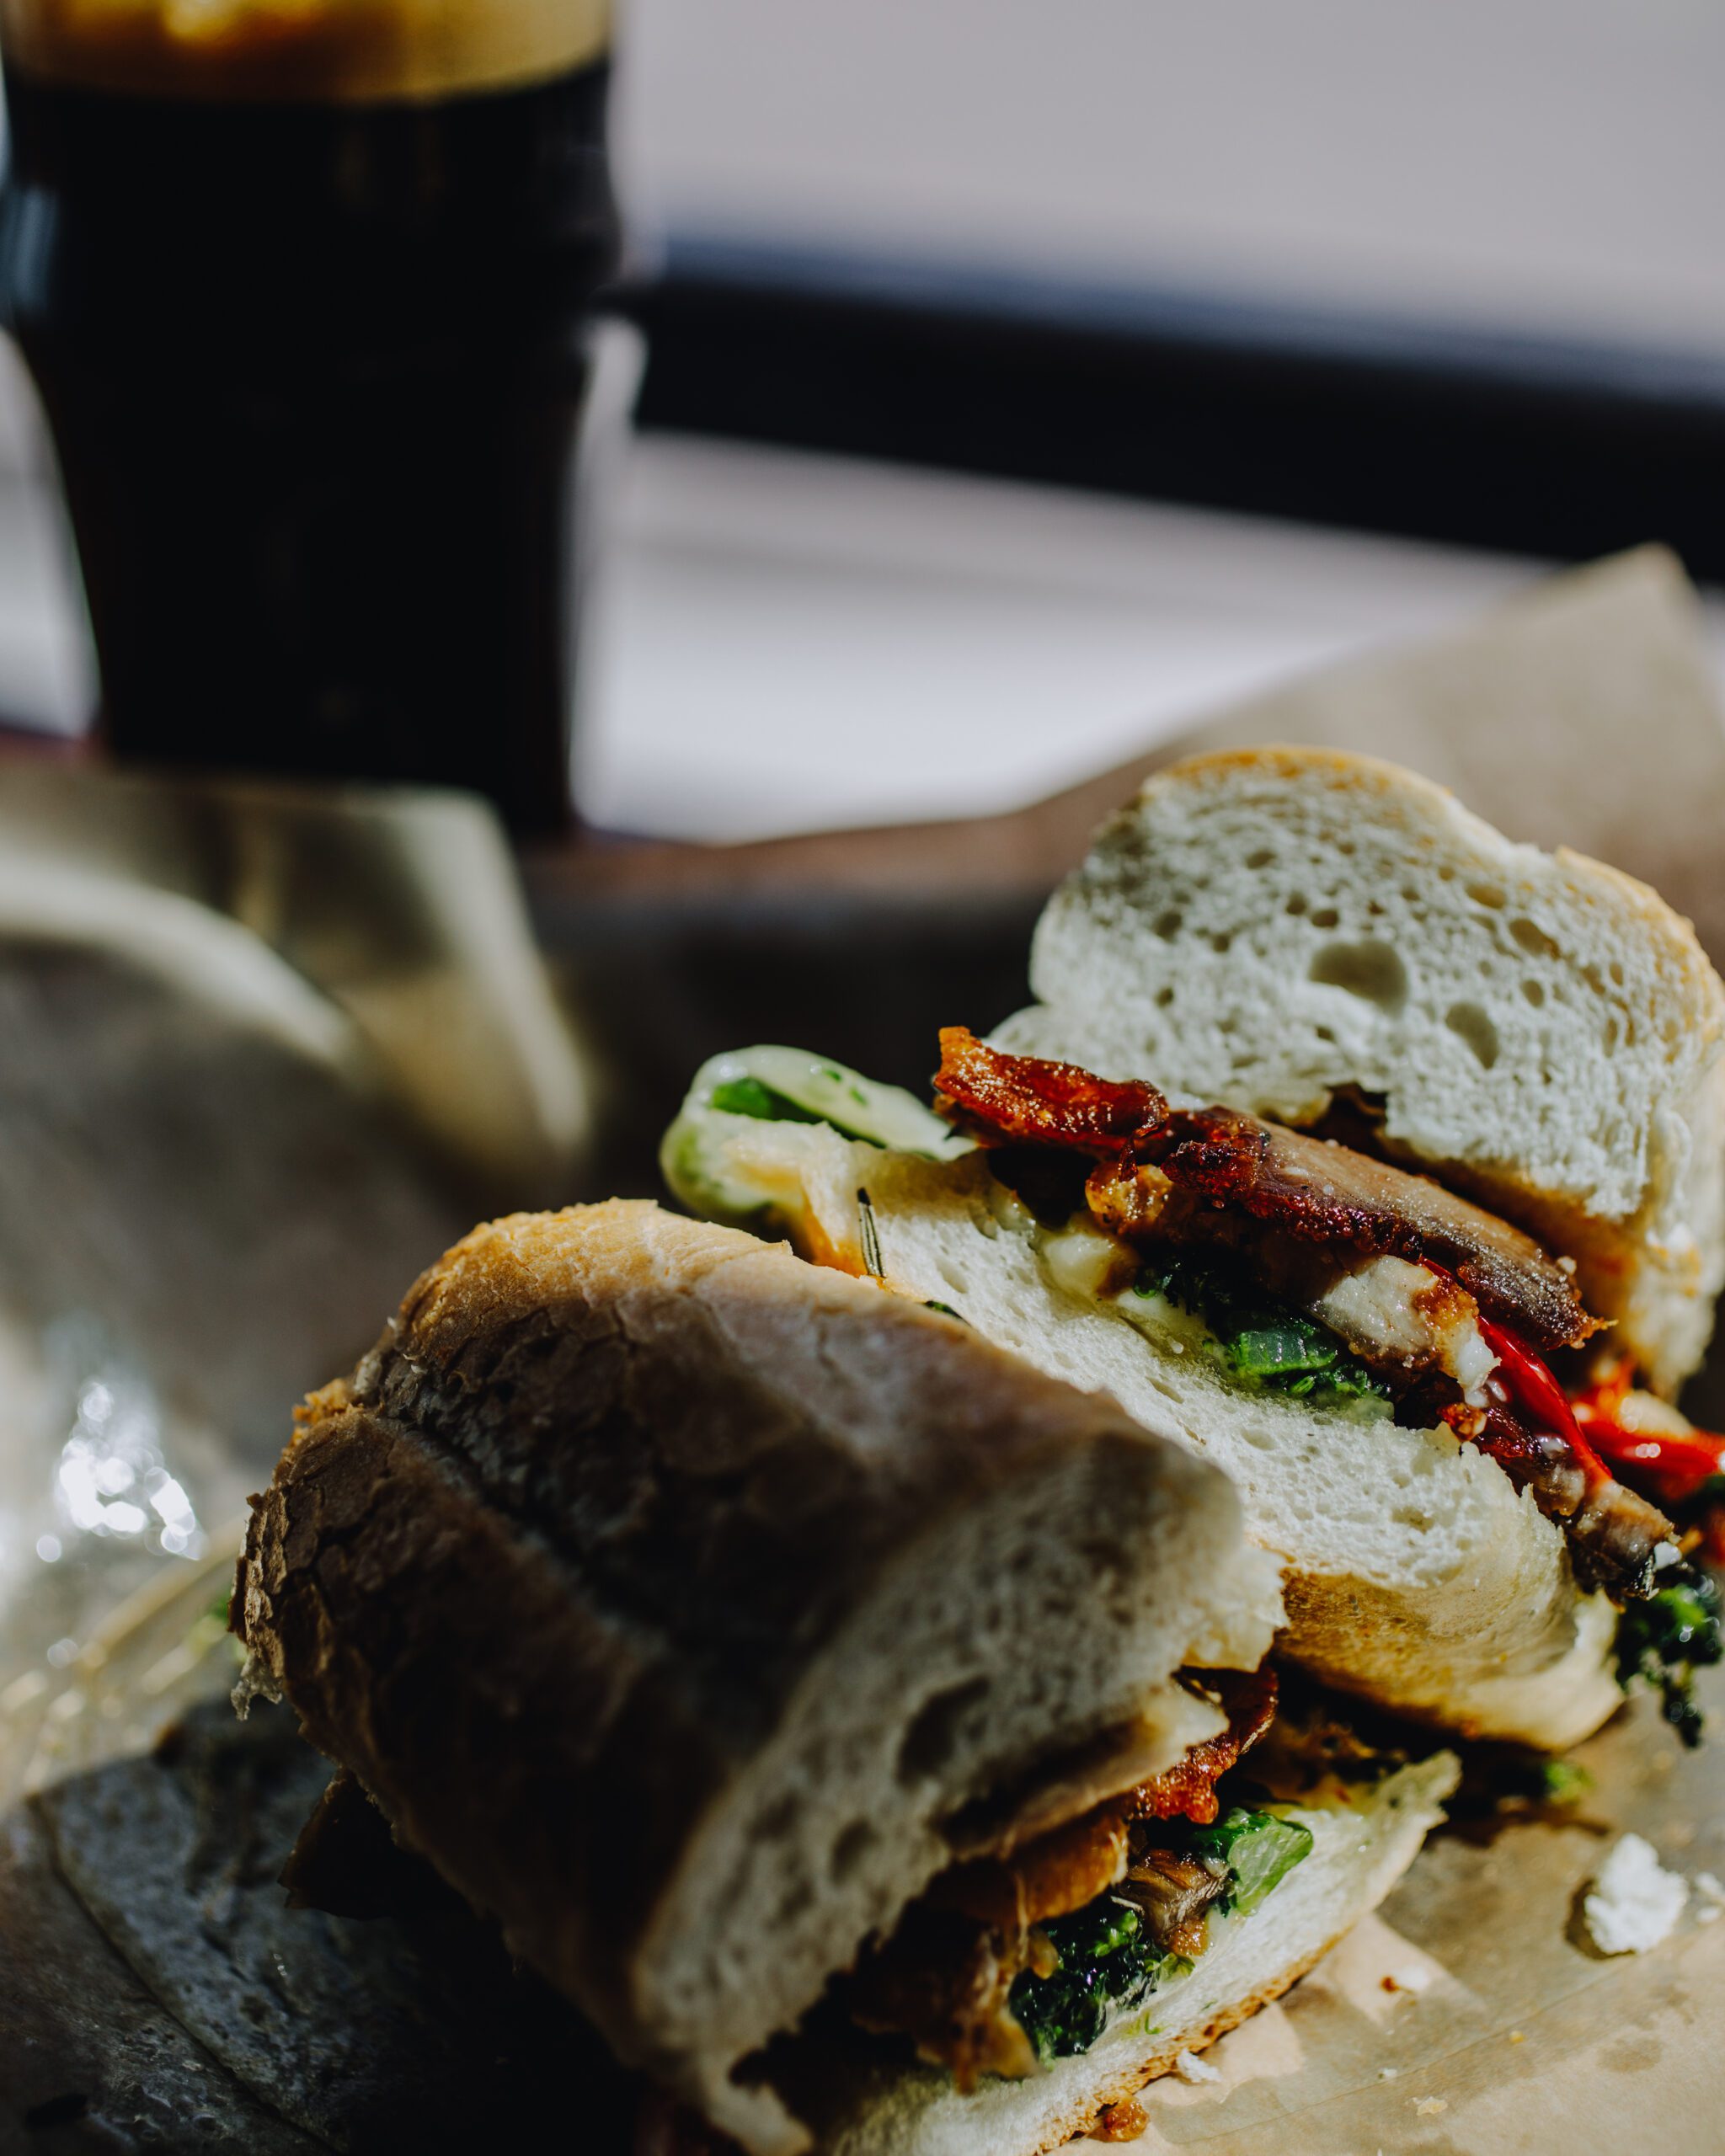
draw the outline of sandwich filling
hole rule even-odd
[[[1573,1402],[1544,1358],[1582,1347],[1602,1328],[1584,1308],[1568,1266],[1529,1235],[1437,1183],[1338,1142],[1220,1107],[1178,1110],[1151,1084],[1105,1081],[1071,1065],[997,1052],[962,1028],[944,1029],[936,1088],[942,1112],[990,1151],[992,1171],[1065,1236],[1093,1240],[1126,1279],[1097,1270],[1094,1289],[1143,1305],[1146,1327],[1173,1310],[1203,1328],[1199,1348],[1219,1353],[1244,1377],[1381,1403],[1380,1410],[1418,1425],[1443,1424],[1487,1454],[1564,1533],[1578,1583],[1636,1606],[1634,1671],[1654,1677],[1674,1726],[1690,1742],[1700,1732],[1690,1672],[1721,1653],[1717,1587],[1685,1558],[1707,1537],[1705,1525],[1682,1537],[1671,1516],[1616,1472],[1626,1470],[1678,1513],[1717,1499],[1722,1440],[1684,1429],[1648,1428],[1662,1404],[1636,1392],[1622,1363]]]
[[[1091,2048],[1108,2028],[1169,1981],[1188,1973],[1210,1943],[1211,1925],[1247,1918],[1312,1848],[1312,1833],[1284,1805],[1225,1797],[1219,1787],[1268,1729],[1275,1710],[1276,1681],[1267,1671],[1252,1677],[1194,1673],[1188,1683],[1223,1706],[1228,1726],[1163,1774],[1028,1842],[964,1858],[942,1875],[844,1983],[844,2005],[866,2030],[908,2038],[923,2058],[945,2068],[967,2089],[985,2073],[1014,2078]]]
[[[1219,1107],[1175,1108],[1151,1084],[1105,1080],[1069,1064],[1010,1055],[953,1027],[943,1033],[936,1115],[906,1095],[788,1049],[757,1049],[708,1065],[665,1145],[666,1173],[691,1202],[796,1230],[798,1193],[755,1177],[747,1190],[729,1186],[707,1139],[713,1115],[827,1123],[843,1135],[943,1161],[980,1147],[1002,1210],[1023,1223],[1055,1288],[1130,1324],[1163,1354],[1195,1356],[1244,1392],[1282,1395],[1320,1414],[1448,1430],[1493,1460],[1563,1534],[1578,1582],[1626,1609],[1619,1641],[1620,1675],[1647,1677],[1685,1742],[1699,1735],[1692,1668],[1721,1657],[1717,1588],[1691,1558],[1725,1556],[1725,1440],[1692,1430],[1678,1412],[1637,1387],[1628,1363],[1580,1353],[1602,1329],[1578,1293],[1573,1263],[1444,1185],[1373,1155],[1370,1113],[1359,1104],[1332,1118],[1351,1142]],[[862,1267],[880,1276],[870,1206],[857,1192]],[[808,1254],[855,1267],[855,1255],[812,1248]]]

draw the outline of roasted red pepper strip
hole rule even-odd
[[[1706,1433],[1653,1433],[1635,1432],[1610,1422],[1590,1421],[1588,1432],[1602,1457],[1616,1464],[1642,1470],[1660,1482],[1673,1486],[1664,1492],[1675,1502],[1690,1495],[1708,1477],[1721,1473],[1722,1452],[1725,1452],[1725,1440]]]
[[[1633,1363],[1626,1356],[1573,1403],[1577,1418],[1602,1458],[1649,1481],[1666,1503],[1680,1504],[1693,1497],[1704,1481],[1725,1471],[1725,1437],[1706,1432],[1665,1433],[1633,1429],[1620,1421],[1620,1408],[1632,1388]]]
[[[1535,1428],[1563,1438],[1570,1445],[1590,1485],[1613,1480],[1610,1471],[1582,1432],[1569,1401],[1546,1365],[1518,1338],[1481,1313],[1477,1321],[1480,1335],[1499,1364],[1495,1376]]]

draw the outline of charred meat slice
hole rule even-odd
[[[1082,1906],[1124,1876],[1126,1862],[1128,1822],[1185,1817],[1198,1824],[1210,1824],[1218,1816],[1215,1784],[1267,1731],[1274,1718],[1277,1676],[1267,1668],[1253,1673],[1208,1672],[1188,1677],[1189,1688],[1216,1701],[1228,1718],[1226,1729],[1192,1747],[1183,1758],[1165,1771],[1103,1801],[1078,1818],[1004,1853],[979,1857],[953,1866],[937,1881],[930,1895],[942,1905],[1005,1930],[1026,1928]]]
[[[1274,1717],[1278,1683],[1274,1671],[1265,1669],[1254,1673],[1212,1673],[1202,1678],[1200,1687],[1217,1699],[1229,1719],[1226,1730],[1192,1748],[1178,1765],[1131,1790],[1124,1801],[1128,1817],[1166,1819],[1183,1816],[1199,1824],[1211,1823],[1218,1815],[1215,1784],[1267,1731]]]
[[[1018,2079],[1034,2070],[1035,2054],[1008,2004],[1012,1983],[1028,1962],[1028,1936],[1007,1938],[989,1926],[923,1903],[911,1907],[888,1945],[866,1957],[847,1983],[846,2005],[857,2025],[874,2033],[907,2036],[924,2059],[949,2069],[960,2089],[968,2093],[984,2073]]]
[[[1104,1081],[1071,1064],[1006,1054],[981,1043],[964,1027],[947,1027],[939,1034],[943,1060],[934,1084],[957,1121],[988,1144],[1017,1143],[1076,1150],[1097,1159],[1136,1157],[1135,1150],[1167,1116],[1167,1102],[1153,1085]]]
[[[1674,1543],[1674,1529],[1664,1513],[1610,1476],[1589,1475],[1565,1433],[1527,1427],[1527,1409],[1504,1402],[1494,1381],[1483,1411],[1455,1405],[1439,1410],[1440,1417],[1498,1464],[1518,1488],[1528,1488],[1540,1512],[1564,1529],[1577,1581],[1587,1591],[1602,1590],[1620,1602],[1647,1595],[1654,1581],[1654,1550],[1663,1543]]]
[[[1151,1844],[1143,1848],[1135,1857],[1119,1890],[1119,1897],[1138,1909],[1158,1951],[1194,1958],[1203,1952],[1205,1942],[1204,1917],[1226,1889],[1229,1876],[1226,1863]]]
[[[1080,1819],[1037,1838],[1007,1858],[980,1858],[955,1865],[937,1879],[927,1895],[932,1904],[971,1918],[1010,1937],[1084,1905],[1123,1878],[1128,1860],[1129,1838],[1124,1806],[1116,1798]]]
[[[1541,1358],[1583,1343],[1598,1331],[1568,1273],[1525,1233],[1432,1181],[1342,1145],[1228,1108],[1171,1109],[1153,1086],[1105,1081],[1071,1065],[1002,1054],[957,1028],[943,1031],[938,1086],[951,1113],[988,1146],[1009,1148],[1016,1185],[1034,1185],[1033,1152],[1055,1147],[1091,1159],[1083,1200],[1095,1224],[1155,1263],[1155,1253],[1212,1250],[1281,1304],[1321,1325],[1401,1398],[1397,1414],[1443,1421],[1489,1454],[1567,1534],[1578,1582],[1624,1600],[1651,1592],[1659,1545],[1676,1546],[1671,1522],[1652,1503],[1612,1477]],[[1661,1444],[1676,1462],[1681,1438],[1662,1433],[1642,1444],[1617,1443],[1625,1462]],[[1589,1428],[1621,1440],[1603,1396]],[[1717,1471],[1722,1451],[1695,1446],[1702,1469]]]
[[[1572,1278],[1530,1236],[1434,1182],[1337,1145],[1229,1110],[1211,1108],[1171,1113],[1152,1140],[1156,1164],[1175,1188],[1317,1243],[1342,1244],[1363,1253],[1436,1262],[1455,1275],[1489,1315],[1509,1325],[1543,1353],[1582,1342],[1599,1328],[1585,1310]]]
[[[1674,1525],[1657,1508],[1618,1481],[1610,1479],[1594,1483],[1567,1527],[1571,1561],[1578,1582],[1585,1590],[1601,1589],[1619,1602],[1647,1596],[1653,1591],[1657,1578],[1655,1551],[1662,1544],[1675,1548]]]
[[[985,1144],[1041,1145],[1081,1152],[1114,1169],[1090,1181],[1091,1203],[1108,1225],[1123,1235],[1241,1241],[1247,1220],[1314,1245],[1440,1265],[1456,1277],[1487,1313],[1510,1325],[1542,1353],[1581,1342],[1597,1330],[1569,1276],[1528,1235],[1432,1181],[1340,1146],[1226,1107],[1171,1111],[1153,1086],[1105,1081],[1069,1064],[1002,1054],[959,1027],[942,1032],[943,1062],[935,1083],[953,1116]]]

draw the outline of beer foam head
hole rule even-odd
[[[8,66],[89,88],[171,97],[353,102],[425,99],[532,83],[603,56],[610,42],[611,0],[0,0],[0,37]]]

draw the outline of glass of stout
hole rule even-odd
[[[567,819],[576,595],[576,467],[594,368],[594,299],[616,270],[619,240],[605,141],[611,0],[0,0],[11,153],[0,205],[0,297],[45,407],[62,471],[98,649],[105,739],[118,755],[173,765],[464,784],[489,794],[519,831],[555,830]]]

